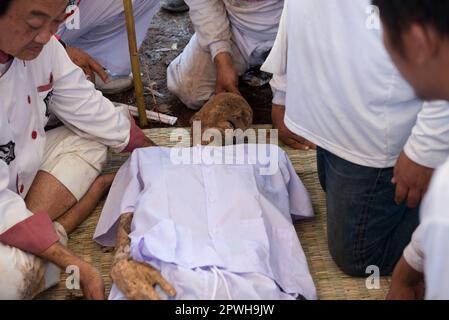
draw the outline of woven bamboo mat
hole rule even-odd
[[[296,170],[309,192],[312,199],[316,217],[309,221],[302,221],[296,225],[297,232],[309,263],[310,270],[317,288],[319,299],[329,300],[369,300],[384,299],[388,291],[390,284],[390,278],[382,278],[380,282],[380,289],[369,290],[366,285],[366,279],[351,278],[342,273],[333,262],[328,252],[326,234],[326,208],[325,197],[318,180],[315,152],[302,152],[282,146],[289,156]],[[113,253],[113,248],[103,248],[97,245],[92,239],[94,231],[104,203],[102,201],[89,219],[78,228],[71,236],[69,242],[69,248],[99,269],[105,281],[107,293],[109,293],[111,285],[109,274]],[[66,284],[67,274],[62,272],[61,281],[57,286],[41,294],[37,299],[61,300],[70,299],[79,299],[83,296],[80,291],[67,289]],[[174,129],[153,129],[146,132],[153,141],[162,146],[174,146],[178,141],[169,141]],[[114,155],[110,154],[105,172],[117,171],[120,166],[126,161],[128,155]],[[179,134],[187,135],[189,131],[185,130]],[[268,129],[268,126],[259,126],[258,128]]]

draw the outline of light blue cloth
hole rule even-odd
[[[131,253],[134,259],[150,263],[162,271],[163,276],[173,283],[178,292],[177,299],[294,299],[299,293],[308,299],[316,299],[315,288],[307,266],[307,262],[293,225],[291,215],[301,218],[313,216],[312,206],[307,192],[284,151],[275,146],[203,147],[180,149],[152,148],[137,150],[119,172],[106,203],[94,237],[102,245],[114,246],[117,222],[122,213],[134,212],[131,235]],[[221,153],[234,164],[175,163],[180,161],[174,159],[183,151],[192,154],[202,153],[202,160],[214,152]],[[256,147],[258,152],[269,156],[273,168],[271,176],[261,174],[268,166],[256,161]],[[121,294],[114,288],[110,298],[123,298]]]

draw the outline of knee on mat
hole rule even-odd
[[[388,264],[384,263],[383,258],[378,258],[374,257],[368,258],[365,256],[358,256],[354,255],[353,251],[342,252],[338,252],[334,250],[330,250],[330,253],[334,261],[342,272],[352,277],[361,277],[365,278],[373,275],[373,272],[378,272],[379,276],[386,276],[391,275],[394,269],[395,263]],[[362,264],[361,261],[365,261]]]

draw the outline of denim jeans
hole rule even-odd
[[[349,275],[360,277],[368,276],[365,269],[369,266],[375,266],[379,267],[381,275],[390,275],[402,255],[405,248],[410,242],[412,234],[419,223],[419,209],[410,209],[403,205],[397,205],[394,200],[395,192],[395,187],[391,182],[393,175],[394,168],[380,169],[360,166],[344,160],[324,150],[319,148],[317,152],[317,160],[320,183],[326,193],[327,207],[327,228],[329,249],[332,257],[341,270]]]

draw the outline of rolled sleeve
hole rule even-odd
[[[273,75],[273,79],[270,82],[271,87],[273,92],[273,99],[272,103],[278,105],[285,106],[286,104],[286,97],[287,79],[286,75]]]
[[[226,8],[223,0],[185,0],[190,9],[190,15],[199,43],[203,50],[210,51],[212,56],[213,61],[219,53],[227,52],[232,53],[231,46],[231,42],[232,34]]]
[[[421,244],[419,238],[422,231],[419,227],[413,236],[411,243],[405,249],[403,254],[404,258],[410,266],[414,269],[419,272],[424,272],[424,257]]]
[[[221,53],[228,53],[232,54],[232,50],[230,42],[226,41],[216,41],[218,42],[211,43],[209,46],[213,61],[217,55]]]
[[[421,112],[418,116],[417,123],[413,130],[411,135],[404,148],[404,151],[411,160],[423,166],[431,168],[436,168],[444,163],[449,155],[449,103],[440,101],[439,102],[425,103]]]

